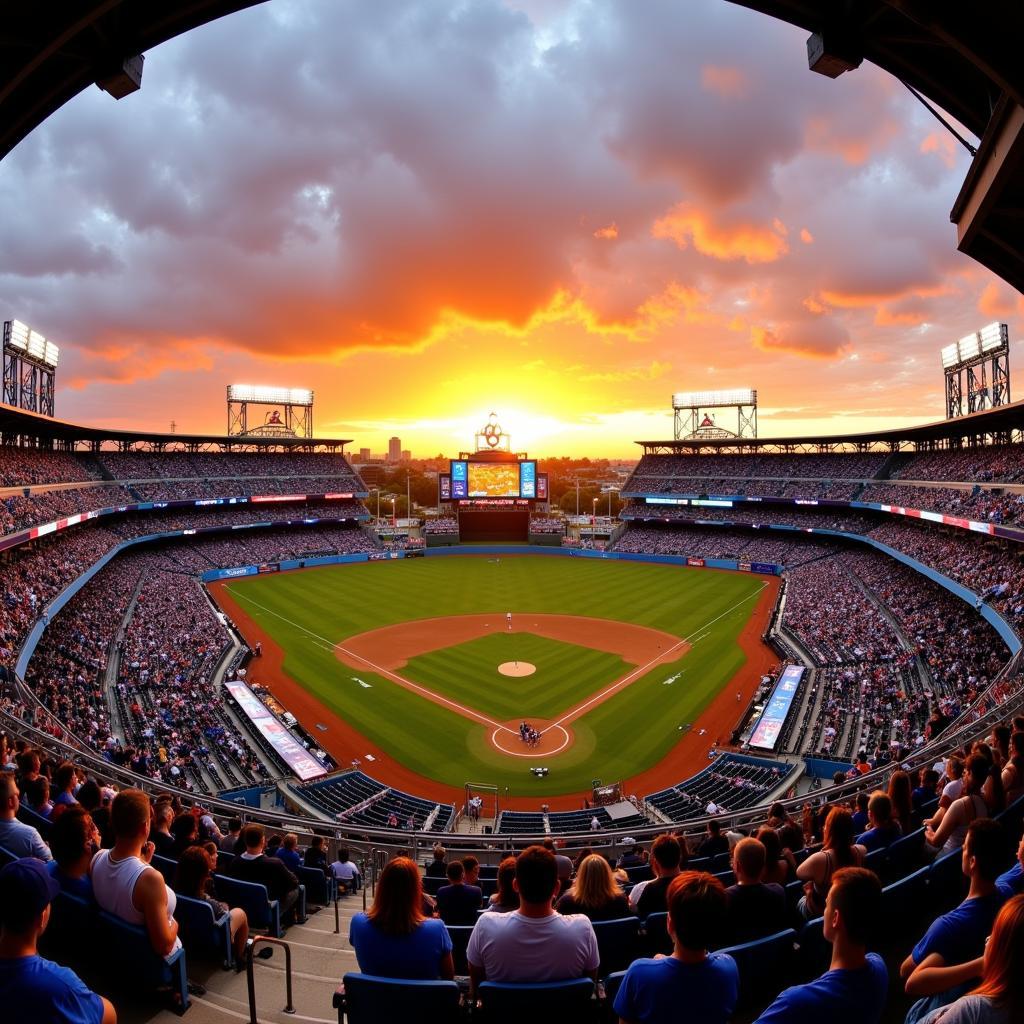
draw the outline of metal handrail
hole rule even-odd
[[[292,972],[291,951],[288,943],[275,937],[259,935],[248,939],[246,944],[245,957],[245,962],[247,981],[250,1024],[257,1024],[255,984],[253,959],[254,955],[253,951],[257,943],[263,942],[281,946],[285,949],[286,969],[286,1004],[282,1012],[289,1014],[295,1014],[292,995]]]

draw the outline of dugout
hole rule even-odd
[[[460,507],[458,514],[459,534],[461,543],[486,542],[517,542],[526,543],[529,538],[529,524],[530,512],[529,507],[521,507],[494,509]]]

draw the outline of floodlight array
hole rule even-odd
[[[313,406],[313,390],[304,389],[282,388],[246,385],[229,385],[227,389],[227,397],[229,402],[249,402],[272,405]]]
[[[7,340],[10,347],[52,367],[56,367],[59,357],[59,348],[51,342],[47,341],[45,337],[19,320],[9,321],[9,328],[7,332]]]
[[[1008,326],[995,321],[978,331],[961,338],[959,342],[945,346],[941,351],[943,369],[948,369],[1008,350]]]
[[[721,406],[752,405],[756,404],[756,389],[733,389],[729,390],[677,393],[673,394],[672,399],[673,409],[683,409],[695,407],[706,408]]]

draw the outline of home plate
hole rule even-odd
[[[528,676],[534,674],[536,670],[536,666],[527,662],[512,661],[503,663],[498,666],[499,673],[506,676],[519,677]]]

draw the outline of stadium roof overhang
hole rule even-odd
[[[165,433],[82,426],[0,404],[0,441],[7,443],[19,441],[41,447],[71,450],[131,450],[248,451],[305,451],[320,450],[341,451],[352,439],[290,437],[245,435],[241,436]]]
[[[834,78],[868,59],[917,91],[982,141],[950,216],[958,231],[958,248],[1024,292],[1024,62],[1020,57],[1020,42],[1024,37],[1024,5],[1018,0],[989,0],[985,3],[958,3],[942,0],[730,0],[805,29],[821,38],[814,60],[824,54],[816,69]]]
[[[1020,440],[1024,429],[1024,400],[954,419],[882,431],[820,436],[702,439],[636,441],[647,454],[770,453],[900,450],[926,450],[956,448],[985,443],[999,443]]]

